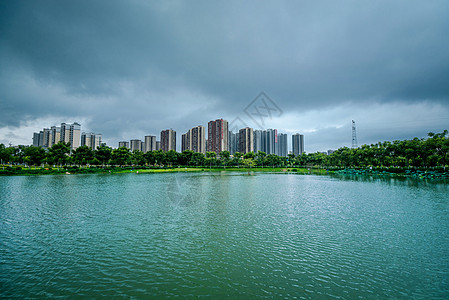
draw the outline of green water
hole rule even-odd
[[[213,174],[171,173],[164,174],[81,175],[53,176],[0,177],[0,297],[10,298],[89,297],[160,298],[178,296],[193,298],[204,296],[212,298],[394,298],[449,298],[449,184],[392,179],[355,178],[282,174]]]

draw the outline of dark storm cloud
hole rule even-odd
[[[447,105],[449,97],[449,17],[449,2],[445,1],[313,1],[242,2],[178,1],[5,1],[0,4],[0,126],[19,126],[23,120],[49,116],[70,117],[84,116],[90,119],[90,128],[119,138],[121,127],[131,131],[139,128],[156,133],[167,126],[183,130],[213,118],[239,115],[248,103],[262,90],[266,91],[284,111],[305,111],[351,103],[355,106],[373,102],[399,102],[408,103],[426,101]]]

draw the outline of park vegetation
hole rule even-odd
[[[49,170],[56,168],[68,169],[91,168],[103,169],[112,168],[136,168],[140,167],[153,168],[168,168],[179,167],[202,168],[293,168],[297,167],[310,168],[340,169],[349,168],[384,168],[417,169],[446,168],[448,164],[449,142],[448,130],[441,133],[429,133],[426,138],[415,138],[411,140],[389,141],[353,148],[342,147],[329,155],[322,153],[306,153],[296,156],[290,153],[286,158],[260,151],[256,153],[251,152],[245,154],[237,152],[231,156],[228,150],[218,154],[214,152],[198,153],[188,150],[179,153],[173,150],[166,152],[159,150],[144,153],[138,150],[131,152],[128,148],[122,147],[114,149],[103,144],[95,150],[83,145],[72,151],[69,143],[60,142],[47,149],[30,146],[7,147],[0,143],[0,158],[2,167],[0,174],[10,174],[14,173],[12,169],[26,168],[30,170],[34,167]]]

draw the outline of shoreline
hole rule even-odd
[[[235,172],[248,173],[252,172],[257,173],[287,173],[307,175],[328,175],[332,174],[344,176],[365,176],[388,177],[414,178],[418,179],[449,180],[449,171],[443,170],[396,169],[387,168],[367,169],[352,169],[354,168],[340,169],[308,168],[300,167],[265,167],[261,168],[229,167],[173,167],[169,168],[143,167],[84,167],[72,166],[56,168],[52,168],[9,166],[0,167],[0,176],[28,176],[51,175],[69,175],[92,174],[119,174],[134,173],[138,174],[194,172]]]

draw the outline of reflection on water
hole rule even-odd
[[[293,174],[263,174],[223,173],[194,173],[0,177],[0,296],[5,298],[52,297],[105,297],[114,296],[142,298],[184,296],[190,297],[267,298],[449,298],[449,218],[448,185],[442,182],[384,177],[313,176]]]

